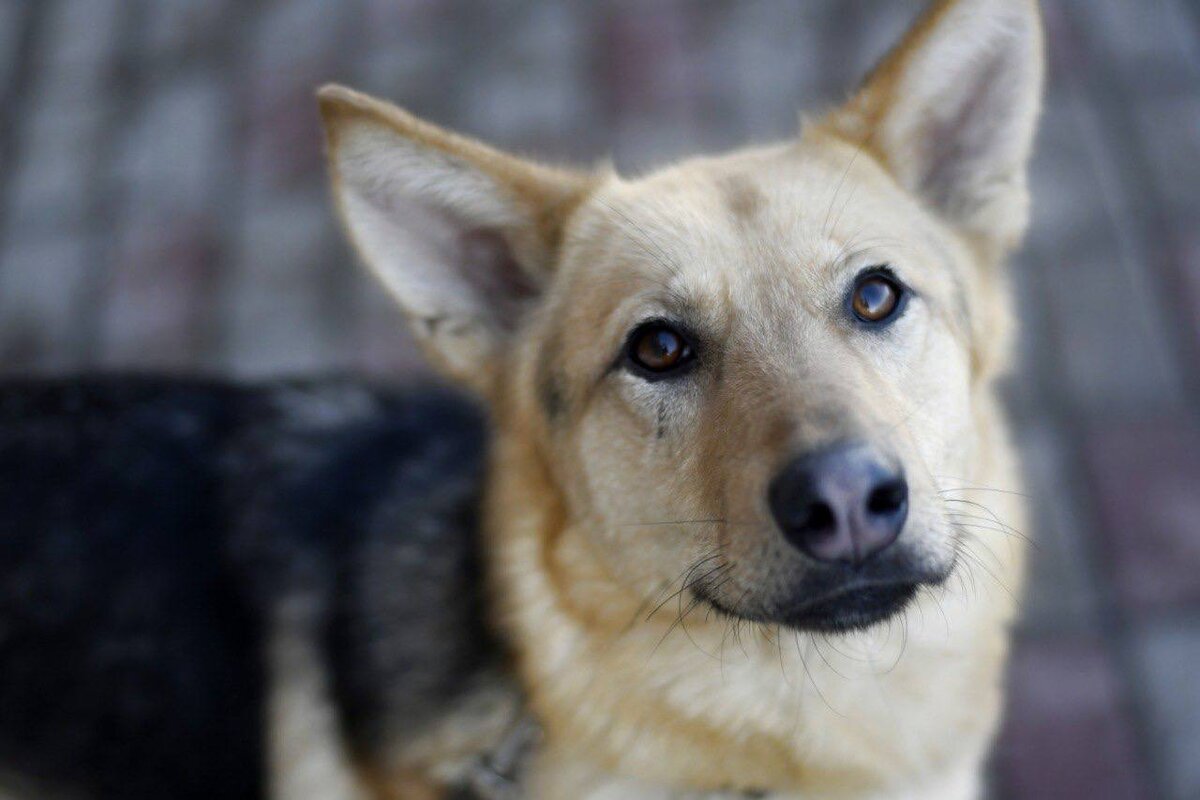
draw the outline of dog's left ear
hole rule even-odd
[[[432,125],[392,105],[342,87],[328,86],[319,92],[334,192],[346,229],[364,261],[399,302],[419,343],[438,369],[486,396],[501,368],[506,343],[550,279],[567,219],[593,185],[590,175],[532,163]]]
[[[938,0],[924,13],[900,44],[879,63],[853,98],[824,121],[840,135],[874,153],[900,182],[953,224],[999,254],[1018,244],[1029,218],[1026,172],[1040,104],[1044,67],[1041,21],[1036,0]]]

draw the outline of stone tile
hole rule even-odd
[[[1096,229],[1096,213],[1101,208],[1097,202],[1081,203],[1078,196],[1082,186],[1099,192],[1094,171],[1080,145],[1079,121],[1064,91],[1052,84],[1048,101],[1042,116],[1033,162],[1029,173],[1032,208],[1030,223],[1030,238],[1035,242],[1051,241],[1062,232]]]
[[[252,21],[251,61],[248,66],[252,74],[285,74],[308,73],[326,64],[335,62],[343,45],[349,44],[342,39],[348,29],[352,4],[333,2],[329,0],[270,0]]]
[[[1194,394],[1199,380],[1194,371],[1200,351],[1192,342],[1178,342],[1175,328],[1191,319],[1188,306],[1175,304],[1191,277],[1177,278],[1174,260],[1186,246],[1175,238],[1197,228],[1200,193],[1196,188],[1197,143],[1188,137],[1195,115],[1195,88],[1200,80],[1200,60],[1194,28],[1184,43],[1178,29],[1187,23],[1187,16],[1177,3],[1165,1],[1138,5],[1107,1],[1069,6],[1078,29],[1079,44],[1089,60],[1088,68],[1079,71],[1078,88],[1082,95],[1076,105],[1090,137],[1098,143],[1095,165],[1128,284],[1132,305],[1150,308],[1143,325],[1150,329],[1157,325],[1173,357],[1173,368]]]
[[[32,5],[25,3],[1,3],[0,8],[0,95],[8,90],[13,79],[20,50],[20,38],[23,32],[26,16]]]
[[[354,317],[357,323],[354,334],[358,344],[354,347],[353,363],[355,368],[390,379],[417,380],[430,378],[433,373],[408,329],[406,321],[397,304],[378,282],[364,274],[357,284],[357,309]]]
[[[1164,778],[1164,788],[1170,800],[1190,800],[1200,796],[1200,699],[1196,679],[1196,665],[1200,663],[1200,622],[1194,613],[1179,622],[1154,624],[1143,628],[1135,637],[1142,695],[1148,698],[1151,747]]]
[[[1113,664],[1098,642],[1088,639],[1055,638],[1019,641],[1010,668],[1007,716],[995,753],[1001,796],[1013,800],[1039,800],[1049,798],[1071,800],[1150,800],[1144,766],[1138,761],[1132,732],[1124,707],[1124,692]]]
[[[699,61],[707,119],[721,119],[721,126],[707,136],[718,149],[735,146],[748,140],[763,141],[794,136],[798,129],[798,110],[812,110],[828,100],[826,89],[827,71],[832,64],[843,65],[847,59],[824,59],[826,42],[822,39],[830,16],[830,3],[803,3],[781,16],[777,8],[765,3],[740,3],[709,7],[697,45],[704,49]]]
[[[1182,410],[1185,404],[1180,377],[1155,298],[1147,294],[1146,286],[1121,265],[1120,246],[1111,239],[1109,222],[1098,214],[1087,229],[1078,232],[1060,231],[1056,237],[1039,234],[1026,250],[1039,285],[1038,290],[1047,300],[1041,325],[1049,332],[1058,369],[1055,391],[1074,409],[1091,413],[1171,412]]]
[[[55,372],[83,367],[82,337],[85,333],[84,313],[87,299],[84,293],[90,285],[90,276],[96,268],[94,243],[81,237],[60,236],[50,240],[18,240],[10,242],[0,255],[0,362],[4,370]]]
[[[695,36],[694,23],[675,2],[642,7],[617,7],[604,19],[600,49],[597,54],[600,85],[596,88],[604,94],[614,126],[613,156],[619,168],[635,172],[700,150],[702,91],[697,79],[700,67],[691,45]]]
[[[1197,526],[1200,515],[1200,428],[1186,416],[1136,422],[1108,419],[1095,421],[1087,427],[1083,454],[1102,531],[1107,572],[1112,575],[1121,600],[1138,613],[1200,605],[1200,537]]]
[[[585,6],[558,5],[554,6],[527,6],[519,12],[493,10],[495,35],[480,45],[474,58],[470,59],[458,80],[459,90],[455,94],[454,123],[504,146],[533,152],[550,159],[587,158],[595,156],[584,149],[589,143],[599,111],[595,93],[587,90],[587,57],[591,42],[586,26],[591,20]]]
[[[1032,172],[1036,197],[1027,253],[1040,265],[1041,290],[1049,299],[1047,324],[1056,340],[1061,363],[1060,390],[1073,407],[1098,411],[1175,410],[1183,407],[1182,385],[1168,318],[1161,311],[1157,283],[1151,271],[1160,237],[1148,236],[1143,220],[1154,211],[1129,152],[1139,142],[1125,138],[1113,120],[1133,100],[1126,98],[1106,59],[1085,47],[1075,18],[1079,5],[1048,7],[1051,36],[1052,75],[1051,96],[1038,164]],[[1049,209],[1049,219],[1041,220],[1041,208]],[[1040,164],[1053,163],[1043,175]]]
[[[123,130],[109,178],[122,205],[111,214],[116,222],[112,261],[106,283],[99,358],[106,367],[164,368],[184,366],[201,357],[211,322],[213,292],[222,273],[220,234],[222,207],[216,194],[224,175],[235,169],[229,140],[228,99],[212,74],[193,70],[148,87],[145,98]]]
[[[339,264],[334,255],[341,252],[332,218],[321,188],[309,192],[273,200],[269,204],[246,208],[221,312],[224,335],[224,367],[237,375],[246,376],[327,369],[349,362],[348,308],[344,302],[345,276],[337,270],[352,269],[351,263]]]
[[[1083,29],[1089,45],[1096,57],[1141,80],[1149,91],[1169,91],[1192,88],[1200,78],[1200,64],[1193,44],[1179,34],[1180,27],[1188,25],[1184,12],[1175,3],[1163,2],[1130,3],[1125,0],[1097,0],[1083,4],[1069,4],[1077,25]]]
[[[266,199],[276,192],[305,191],[323,181],[322,141],[314,92],[322,83],[348,80],[349,70],[340,65],[355,58],[354,43],[347,35],[352,21],[349,3],[329,3],[324,0],[293,0],[271,3],[254,22],[247,68],[250,77],[246,101],[246,185],[253,198]]]
[[[1026,534],[1034,541],[1027,550],[1029,577],[1022,605],[1021,630],[1027,634],[1053,634],[1096,632],[1098,624],[1101,596],[1093,566],[1095,534],[1084,529],[1079,510],[1075,506],[1075,487],[1070,484],[1071,467],[1069,451],[1060,432],[1043,422],[1019,430],[1018,442],[1022,456],[1027,490],[1030,494],[1031,518]]]
[[[1020,251],[1007,261],[1016,319],[1015,338],[1011,345],[1013,361],[1008,375],[1002,377],[999,386],[1013,425],[1019,430],[1024,425],[1053,424],[1048,419],[1054,408],[1052,403],[1060,375],[1060,357],[1055,336],[1057,326],[1052,325],[1052,316],[1048,311],[1048,299],[1044,287],[1044,266],[1030,251]]]
[[[458,122],[452,118],[459,82],[430,80],[430,76],[455,74],[469,49],[464,40],[463,28],[447,5],[428,0],[397,2],[393,0],[364,0],[364,10],[359,33],[364,46],[356,53],[356,73],[365,91],[389,98],[421,115],[450,124]]]
[[[314,96],[315,81],[295,82],[281,78],[279,85],[267,86],[278,79],[272,76],[263,76],[258,82],[262,100],[251,103],[248,122],[245,185],[251,197],[265,202],[275,196],[313,188],[323,183],[322,137]]]
[[[99,105],[81,98],[72,84],[47,79],[36,81],[32,102],[14,123],[19,125],[13,169],[7,202],[7,224],[27,235],[46,234],[79,228],[88,214],[97,157],[105,122],[103,110]]]
[[[1200,219],[1200,139],[1195,135],[1200,128],[1200,93],[1191,92],[1138,98],[1133,120],[1149,166],[1154,186],[1168,207],[1168,212],[1181,224],[1195,225]]]
[[[229,95],[211,72],[191,70],[162,83],[154,83],[147,87],[145,99],[122,129],[110,177],[128,205],[123,214],[144,222],[158,218],[162,220],[208,208],[213,202],[213,190],[222,175],[236,169],[233,145],[229,138],[231,128]]]
[[[1194,132],[1200,129],[1200,94],[1193,92],[1185,94],[1138,98],[1133,116],[1139,140],[1144,144],[1144,152],[1155,197],[1160,203],[1157,222],[1163,232],[1156,238],[1154,251],[1148,259],[1147,267],[1155,271],[1160,293],[1183,328],[1175,333],[1188,338],[1182,349],[1183,367],[1189,370],[1193,386],[1200,381],[1200,276],[1200,144]]]
[[[36,60],[39,72],[49,72],[62,76],[80,76],[98,71],[111,61],[119,45],[122,23],[130,9],[127,0],[47,0],[44,5],[48,9],[43,25],[41,45],[38,50]]]
[[[7,212],[11,226],[26,232],[47,234],[84,225],[89,209],[89,182],[85,179],[92,167],[92,152],[74,142],[61,142],[56,137],[37,141],[23,148],[14,168]]]
[[[210,343],[209,329],[214,322],[213,300],[222,272],[217,234],[210,221],[202,216],[177,215],[169,220],[124,230],[108,275],[100,331],[99,363],[103,368],[184,369],[202,360],[204,347]]]
[[[1184,310],[1183,317],[1185,328],[1180,334],[1192,336],[1193,342],[1193,352],[1200,351],[1200,222],[1179,230],[1174,250],[1170,257],[1178,272],[1178,281],[1179,291],[1177,298]]]
[[[154,58],[177,57],[198,47],[209,46],[229,35],[236,22],[228,17],[228,0],[155,0],[144,8],[144,45],[148,53]]]

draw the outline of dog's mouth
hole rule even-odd
[[[782,625],[801,631],[828,633],[845,633],[863,629],[897,616],[914,600],[922,587],[937,585],[945,580],[951,569],[930,572],[922,570],[885,570],[886,574],[841,573],[817,576],[805,581],[784,597],[733,606],[703,585],[691,589],[697,597],[725,615],[750,621]]]
[[[790,609],[783,609],[777,620],[795,629],[822,632],[845,632],[862,629],[900,614],[915,596],[920,586],[918,581],[877,583],[865,582],[860,585],[850,585]]]
[[[923,582],[876,582],[864,581],[850,584],[817,597],[766,609],[741,610],[731,607],[718,598],[709,596],[702,587],[696,587],[694,593],[721,613],[741,619],[785,625],[798,630],[814,632],[839,633],[860,630],[899,614],[914,598]]]

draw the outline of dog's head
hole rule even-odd
[[[956,529],[939,498],[939,479],[967,477],[977,441],[975,405],[1002,358],[1005,323],[999,263],[1022,234],[1027,219],[1026,169],[1042,82],[1041,28],[1033,0],[963,0],[935,4],[845,106],[808,125],[793,142],[683,162],[632,180],[607,170],[574,171],[532,164],[432,126],[392,106],[334,86],[320,93],[336,192],[346,225],[362,256],[405,309],[417,337],[437,365],[501,408],[497,425],[519,424],[557,483],[571,521],[580,522],[615,578],[647,597],[672,580],[728,614],[825,631],[863,626],[897,611],[920,585],[944,579],[956,560]]]

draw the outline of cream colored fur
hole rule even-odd
[[[272,800],[366,800],[369,796],[360,781],[338,730],[339,719],[326,667],[313,626],[305,621],[303,610],[285,605],[275,619],[266,658],[271,687],[266,710],[269,734],[268,751],[268,792]]]
[[[487,532],[498,619],[513,645],[530,704],[547,731],[527,789],[533,798],[714,798],[757,789],[777,798],[969,798],[979,794],[979,772],[999,716],[1004,657],[1022,570],[1020,484],[992,384],[1006,366],[1010,314],[1002,261],[1023,233],[1027,215],[1025,176],[1042,82],[1041,31],[1035,4],[1024,0],[952,0],[934,4],[847,104],[808,125],[793,142],[679,163],[638,179],[530,165],[341,87],[321,92],[336,196],[352,240],[409,315],[419,340],[437,363],[489,401],[496,430],[487,501]],[[799,574],[765,507],[765,484],[790,455],[848,435],[882,443],[899,456],[909,479],[912,506],[901,541],[924,565],[953,572],[897,617],[855,634],[819,635],[731,619],[688,594],[699,581],[726,606],[752,617]],[[708,342],[691,377],[664,387],[614,366],[628,332],[642,320],[685,316]],[[881,337],[845,321],[846,288],[863,267],[888,264],[915,292],[903,316]],[[698,571],[708,557],[721,569],[710,579]]]

